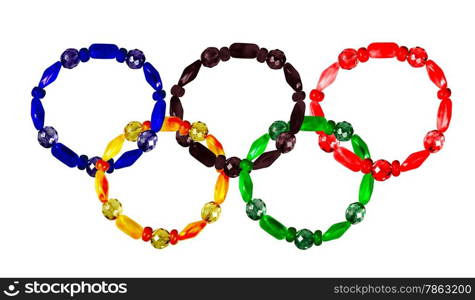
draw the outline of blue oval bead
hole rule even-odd
[[[34,126],[37,130],[41,130],[44,126],[45,113],[41,100],[37,98],[33,98],[31,104],[31,116]]]
[[[78,164],[77,166],[79,170],[84,170],[87,166],[89,159],[87,155],[80,155],[78,160]]]
[[[151,86],[153,88],[156,90],[160,90],[163,88],[161,78],[158,71],[153,67],[153,65],[148,62],[147,62],[143,65],[143,69],[146,80]]]
[[[46,93],[46,91],[42,88],[38,87],[34,87],[32,90],[31,94],[34,98],[38,98],[41,99],[45,97]]]
[[[127,54],[127,50],[125,48],[121,48],[117,51],[116,56],[116,61],[120,63],[123,63],[125,60]]]
[[[79,51],[79,57],[81,61],[81,62],[85,62],[89,61],[90,57],[90,54],[88,49],[86,48],[81,48]]]
[[[155,132],[161,131],[160,130],[164,121],[166,110],[166,103],[164,100],[161,100],[157,101],[152,112],[151,119],[151,130]]]
[[[160,100],[164,100],[166,96],[166,92],[163,90],[159,90],[161,91],[155,91],[152,96],[153,100],[157,101]]]
[[[53,156],[66,165],[72,168],[77,166],[79,157],[78,156],[74,151],[70,149],[66,146],[61,143],[57,143],[52,146],[51,151]]]
[[[62,66],[61,62],[59,61],[49,67],[45,70],[39,83],[39,88],[43,88],[47,86],[56,80],[57,77]]]
[[[89,48],[90,56],[91,58],[100,59],[112,59],[116,58],[116,55],[118,50],[118,46],[114,44],[92,44]]]
[[[114,166],[115,169],[119,169],[123,168],[128,167],[134,164],[142,154],[144,152],[140,149],[134,149],[136,150],[131,150],[124,153],[123,153],[115,163]]]

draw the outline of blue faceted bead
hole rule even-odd
[[[77,166],[79,170],[83,170],[87,167],[89,159],[87,155],[81,155],[78,160],[78,164]]]
[[[64,145],[60,143],[57,143],[52,146],[52,155],[69,167],[73,168],[77,166],[79,157],[78,156],[75,152]]]
[[[112,59],[116,58],[116,55],[118,51],[119,50],[117,45],[113,44],[92,44],[89,48],[89,50],[91,58],[100,59]]]
[[[138,148],[142,150],[144,152],[148,152],[154,149],[156,145],[157,141],[157,136],[155,132],[151,130],[149,130],[142,132],[139,136],[137,142]]]
[[[87,163],[86,167],[86,171],[91,177],[95,177],[97,171],[96,164],[101,158],[96,156],[97,157],[90,158]]]
[[[46,91],[42,88],[38,87],[34,87],[32,90],[31,94],[34,98],[38,98],[41,99],[45,97],[46,93]]]
[[[153,88],[156,90],[160,90],[163,88],[161,78],[158,71],[153,67],[153,65],[148,62],[147,62],[143,65],[143,69],[146,80],[151,86]]]
[[[127,50],[125,48],[121,48],[117,51],[116,56],[116,61],[120,63],[123,63],[125,60],[127,54]]]
[[[151,130],[155,132],[161,131],[160,130],[164,121],[166,110],[166,103],[164,100],[161,100],[157,101],[152,112],[151,117]]]
[[[81,62],[85,62],[89,61],[90,57],[90,54],[88,49],[86,48],[81,48],[79,51],[79,57]]]
[[[166,92],[163,90],[159,90],[161,91],[155,91],[152,96],[153,100],[158,101],[160,100],[164,100],[166,96]]]
[[[39,83],[39,88],[44,88],[56,80],[62,65],[60,61],[58,61],[49,67],[45,70]]]
[[[135,50],[131,50],[127,53],[126,60],[127,65],[132,69],[140,69],[144,64],[145,60],[145,56],[143,52],[137,49],[133,49]]]
[[[31,116],[34,126],[37,130],[41,130],[42,129],[44,125],[45,113],[41,100],[37,98],[33,98],[31,104]]]
[[[79,64],[80,60],[79,56],[79,52],[77,49],[69,48],[62,53],[61,58],[61,62],[62,66],[66,68],[71,69],[75,67]]]
[[[48,126],[40,130],[39,130],[37,139],[40,145],[46,148],[49,148],[53,146],[58,140],[58,134],[56,130],[52,127]]]
[[[115,169],[119,169],[123,168],[128,167],[134,164],[142,154],[144,152],[140,149],[134,149],[136,150],[131,150],[124,153],[123,153],[115,163],[114,166]]]
[[[114,163],[114,159],[111,159],[107,161],[109,164],[109,168],[106,172],[109,174],[113,173],[113,172],[115,168]]]

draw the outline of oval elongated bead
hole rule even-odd
[[[435,62],[431,60],[427,60],[426,65],[426,69],[430,79],[437,87],[441,88],[445,88],[447,85],[447,81],[444,74],[442,70]]]
[[[182,123],[182,121],[180,118],[176,117],[165,117],[163,124],[160,130],[160,131],[171,132],[177,131],[179,130]]]
[[[94,44],[90,45],[89,50],[90,56],[91,58],[100,59],[115,59],[116,55],[119,50],[118,46],[114,44],[102,44],[96,43],[98,44]]]
[[[371,156],[367,145],[361,138],[361,137],[355,134],[351,137],[351,141],[354,152],[357,155],[361,158],[363,159],[370,158]]]
[[[41,100],[37,98],[33,98],[31,104],[31,116],[34,126],[37,130],[41,130],[44,126],[45,113]]]
[[[76,167],[78,163],[79,157],[75,152],[63,144],[61,143],[55,143],[51,148],[52,154],[53,156],[66,165],[71,168]]]
[[[335,80],[337,76],[338,72],[340,68],[339,64],[336,62],[329,66],[328,68],[324,70],[320,76],[317,86],[317,90],[323,91],[321,90],[323,90],[332,84]]]
[[[305,116],[301,127],[300,130],[305,131],[322,131],[325,129],[326,125],[326,120],[324,117],[314,116]]]
[[[189,148],[189,153],[196,159],[203,164],[208,167],[210,167],[214,166],[216,159],[216,155],[210,150],[200,143],[196,142],[192,144],[191,144]]]
[[[361,170],[361,166],[362,160],[361,158],[349,150],[344,147],[339,147],[335,149],[334,154],[334,158],[340,163],[349,169],[355,172],[357,172]]]
[[[259,50],[259,48],[256,44],[244,43],[233,43],[229,48],[231,57],[238,58],[242,58],[251,59],[256,58]]]
[[[205,138],[208,149],[212,151],[216,156],[221,155],[225,155],[222,144],[212,135],[208,134]]]
[[[261,155],[265,150],[270,140],[270,134],[266,133],[253,142],[247,155],[247,159],[249,160],[253,160]]]
[[[203,220],[195,222],[194,222],[187,225],[179,234],[178,238],[179,240],[183,240],[193,238],[197,236],[203,229],[206,226],[207,222]]]
[[[372,43],[367,47],[369,54],[370,58],[391,58],[396,57],[399,47],[396,43]]]
[[[155,132],[156,132],[160,131],[161,127],[162,127],[165,116],[166,110],[166,104],[164,100],[160,100],[155,102],[154,108],[151,115],[151,130]]]
[[[365,174],[362,179],[360,184],[359,191],[359,202],[364,205],[365,205],[370,201],[374,186],[374,179],[372,175],[370,174]]]
[[[173,96],[170,101],[170,108],[169,112],[170,116],[175,116],[181,119],[183,119],[183,117],[184,111],[182,106],[181,101],[178,97],[174,96]]]
[[[300,128],[301,128],[305,113],[305,103],[302,101],[300,101],[296,103],[295,104],[291,114],[289,127],[289,131],[294,134],[298,132],[299,132]]]
[[[248,171],[242,171],[240,172],[239,179],[239,188],[242,198],[245,202],[247,202],[251,200],[253,195],[253,183]]]
[[[218,176],[218,178],[215,185],[214,196],[214,202],[218,204],[219,204],[223,203],[226,197],[229,187],[229,177],[222,173]]]
[[[195,79],[201,67],[201,60],[197,60],[185,68],[178,82],[179,86],[184,86]]]
[[[106,161],[116,156],[121,150],[122,149],[125,138],[124,134],[121,134],[115,138],[111,141],[110,141],[105,150],[102,159]]]
[[[253,170],[262,169],[262,168],[266,168],[273,164],[276,159],[282,154],[279,150],[274,150],[272,151],[266,152],[259,156],[254,163]]]
[[[108,201],[108,197],[109,187],[108,181],[105,175],[104,171],[97,170],[95,177],[95,187],[96,193],[100,201],[104,203],[104,202]]]
[[[300,76],[298,72],[290,63],[286,63],[284,66],[284,73],[286,81],[293,90],[297,91],[301,91],[303,87],[302,84]]]
[[[125,215],[119,215],[116,220],[115,224],[120,230],[134,239],[140,239],[142,236],[143,230],[142,226],[130,218]]]
[[[324,117],[324,113],[320,105],[320,104],[315,101],[311,101],[310,106],[311,112],[313,116],[315,116]]]
[[[62,65],[60,61],[58,61],[46,69],[43,74],[38,86],[41,88],[44,88],[55,81],[61,69]]]
[[[136,150],[131,150],[126,152],[121,155],[114,165],[115,169],[119,169],[123,168],[128,167],[134,164],[143,153],[144,152],[140,149],[134,149]]]
[[[144,74],[146,80],[153,89],[157,90],[161,90],[163,87],[161,78],[159,72],[155,69],[153,65],[148,62],[145,62],[143,66],[143,70]]]
[[[443,133],[447,130],[450,124],[451,119],[452,115],[452,101],[449,99],[443,99],[440,104],[437,115],[437,130]]]
[[[427,150],[423,150],[418,152],[413,153],[407,157],[405,161],[401,164],[400,171],[403,172],[418,168],[429,156],[431,152]]]
[[[347,221],[343,222],[342,222],[334,224],[323,234],[323,241],[328,241],[340,238],[348,229],[351,225],[351,223]]]
[[[259,224],[262,229],[274,237],[279,240],[283,240],[287,235],[287,228],[282,224],[271,216],[269,215],[265,215],[259,220]]]

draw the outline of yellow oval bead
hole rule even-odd
[[[114,157],[121,151],[125,138],[124,134],[122,134],[117,137],[111,141],[110,141],[105,150],[102,159],[105,161],[107,161]]]
[[[215,185],[214,198],[214,202],[218,204],[219,204],[223,203],[226,197],[229,187],[229,177],[222,173],[218,176],[218,178]]]
[[[134,239],[138,239],[142,237],[143,230],[142,226],[137,223],[133,220],[125,215],[119,215],[116,220],[116,225],[120,230]]]
[[[203,207],[201,212],[201,216],[203,220],[209,223],[212,223],[218,220],[221,213],[221,209],[220,205],[214,202],[207,202]]]
[[[131,121],[133,122],[129,122],[124,129],[124,135],[127,140],[130,141],[134,142],[137,141],[138,137],[142,131],[142,123],[137,121]]]
[[[157,249],[162,249],[168,246],[170,241],[170,236],[169,232],[165,229],[161,228],[159,228],[152,233],[151,242],[152,246],[156,248]]]
[[[163,124],[160,130],[161,131],[177,131],[179,130],[182,123],[182,121],[180,118],[176,117],[165,117]]]
[[[189,135],[193,141],[204,141],[206,137],[208,134],[208,129],[206,124],[198,121],[198,122],[193,122],[189,131]]]
[[[114,220],[121,215],[122,211],[123,211],[122,206],[122,204],[116,199],[109,199],[107,202],[103,203],[102,208],[102,212],[104,216],[105,217],[110,220]]]
[[[216,156],[225,154],[223,148],[222,144],[212,135],[210,134],[206,136],[206,142],[207,146]]]
[[[95,187],[96,193],[98,197],[101,202],[106,202],[108,199],[109,184],[104,172],[99,170],[97,170],[95,177]]]

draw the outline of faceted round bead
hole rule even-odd
[[[295,243],[295,245],[298,249],[305,250],[313,246],[314,242],[313,232],[307,229],[302,229],[297,232],[294,243]]]
[[[193,142],[193,141],[189,135],[182,135],[178,132],[176,132],[176,139],[179,145],[181,145],[183,147],[189,147]]]
[[[220,205],[214,202],[207,202],[203,207],[201,211],[201,216],[203,220],[209,223],[213,223],[219,219],[221,213],[221,209]]]
[[[330,153],[334,151],[338,146],[339,144],[339,142],[334,135],[328,135],[324,133],[323,133],[319,135],[319,145],[322,150],[328,153]]]
[[[62,66],[66,68],[71,69],[77,66],[80,62],[79,51],[75,49],[71,48],[69,48],[63,52],[60,59],[61,61]]]
[[[349,141],[351,138],[354,132],[353,128],[351,124],[345,121],[344,121],[336,124],[334,131],[334,134],[336,138],[340,141]]]
[[[156,145],[158,139],[156,133],[151,130],[149,130],[142,132],[139,136],[137,142],[138,148],[145,152],[148,152],[154,149]]]
[[[241,159],[240,166],[241,170],[247,171],[249,172],[253,169],[253,165],[252,161],[251,161],[247,159],[243,159],[242,161]]]
[[[110,220],[114,220],[123,212],[122,205],[117,199],[109,199],[109,200],[102,204],[102,212],[104,216],[105,217]]]
[[[208,134],[208,128],[206,124],[198,121],[191,124],[191,127],[188,134],[190,134],[189,135],[193,141],[204,141],[206,137]]]
[[[261,63],[265,62],[267,57],[268,51],[266,48],[262,48],[260,49],[259,49],[256,59],[259,63]]]
[[[319,102],[323,100],[324,98],[324,93],[322,91],[315,89],[313,89],[310,93],[310,99],[313,101]]]
[[[428,58],[428,56],[426,52],[423,48],[418,47],[410,48],[407,58],[408,63],[413,67],[417,67],[416,68],[424,66]]]
[[[341,68],[349,70],[355,67],[358,63],[358,55],[356,50],[354,49],[345,49],[339,54],[338,59],[339,64]]]
[[[373,165],[372,171],[372,175],[375,179],[379,181],[384,181],[391,177],[392,171],[391,165],[388,161],[384,160],[377,160]]]
[[[278,120],[280,121],[277,121],[273,122],[269,128],[268,132],[272,140],[276,140],[279,135],[284,132],[286,132],[289,130],[289,126],[287,122]]]
[[[127,124],[124,129],[124,135],[127,140],[130,141],[134,142],[137,141],[138,137],[142,131],[142,123],[137,121],[132,121]]]
[[[203,65],[203,66],[208,67],[210,68],[215,66],[219,63],[220,59],[220,50],[214,47],[209,47],[202,52],[201,57],[201,61]]]
[[[445,137],[442,133],[437,130],[433,130],[433,131],[428,132],[424,139],[424,148],[432,153],[435,153],[442,149],[443,146],[445,141]]]
[[[358,60],[363,63],[368,61],[369,59],[369,54],[368,50],[364,47],[362,47],[358,49],[357,54],[358,56]]]
[[[142,240],[146,242],[151,240],[152,235],[153,233],[153,229],[150,227],[145,227],[143,230],[142,236]]]
[[[398,50],[396,54],[397,59],[400,61],[405,61],[407,57],[409,51],[407,47],[403,46],[401,46]]]
[[[279,69],[283,67],[286,61],[286,58],[284,52],[280,50],[276,49],[275,50],[271,50],[267,55],[266,62],[268,66],[272,69]]]
[[[446,99],[450,97],[451,95],[451,89],[449,88],[444,88],[440,89],[437,93],[437,97],[442,100],[442,99]]]
[[[38,132],[38,136],[37,138],[40,145],[46,148],[51,148],[58,140],[58,134],[56,130],[52,127],[48,126],[42,129]]]
[[[224,172],[228,177],[233,178],[235,178],[240,175],[239,174],[241,170],[240,165],[241,160],[237,157],[229,157],[225,162],[224,169],[223,167]]]
[[[266,204],[260,199],[253,199],[247,203],[246,206],[246,213],[250,219],[254,220],[258,220],[262,218],[263,214],[264,216],[266,212]]]
[[[161,228],[159,228],[152,233],[152,236],[150,240],[153,247],[157,249],[162,249],[168,246],[170,241],[170,236],[169,232],[165,229]]]
[[[137,49],[133,49],[135,50],[130,50],[127,54],[126,58],[126,62],[130,69],[141,69],[145,62],[145,56],[143,52]]]
[[[401,171],[400,170],[400,162],[398,160],[394,160],[391,165],[392,169],[392,175],[396,177],[400,175]]]
[[[294,241],[296,237],[297,231],[295,227],[289,227],[287,230],[286,241],[288,242],[292,242]]]
[[[364,218],[366,211],[364,205],[358,202],[357,202],[350,204],[346,210],[345,216],[347,221],[353,224],[356,224],[361,222]]]
[[[316,246],[320,246],[322,244],[323,240],[323,235],[321,230],[316,230],[314,233],[313,237],[314,239],[314,243]]]
[[[86,172],[87,172],[89,176],[94,177],[95,177],[97,171],[96,164],[101,158],[97,156],[96,157],[90,158],[87,164],[86,168]]]
[[[285,132],[281,134],[277,137],[276,144],[276,148],[282,153],[287,153],[291,151],[294,147],[296,143],[296,139],[295,135],[289,132]]]
[[[363,160],[361,166],[361,170],[364,174],[368,174],[371,173],[372,169],[373,163],[372,159],[368,158]]]

